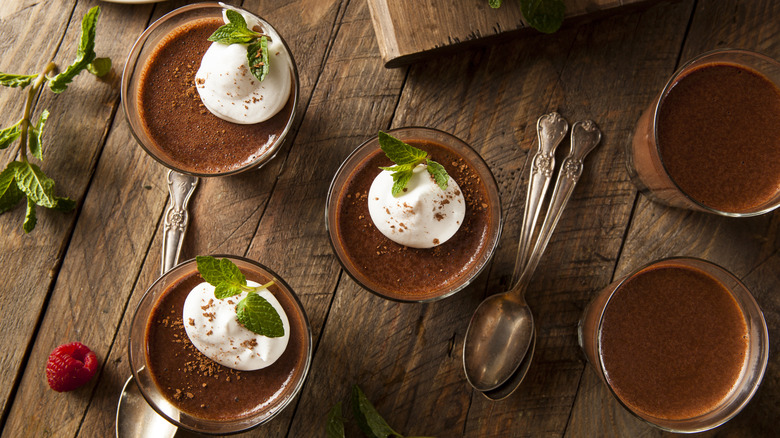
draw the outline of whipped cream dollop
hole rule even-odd
[[[286,314],[277,299],[266,289],[256,292],[262,297],[266,299],[280,315],[284,329],[283,337],[271,338],[254,333],[243,326],[237,320],[235,306],[248,294],[246,293],[223,299],[217,299],[214,295],[214,286],[204,282],[195,287],[186,298],[183,310],[183,322],[187,335],[194,346],[203,354],[219,364],[238,370],[246,371],[264,368],[274,363],[286,349],[289,339],[290,325]],[[247,286],[258,287],[258,283],[247,281]]]
[[[463,195],[458,185],[453,179],[449,178],[447,189],[443,191],[428,172],[426,164],[421,164],[413,169],[413,174],[404,191],[397,198],[392,195],[393,180],[391,172],[384,170],[374,179],[368,194],[368,208],[373,223],[381,233],[398,244],[416,248],[431,248],[447,241],[457,232],[463,221],[466,207]]]
[[[268,50],[269,56],[269,72],[261,83],[249,70],[246,44],[235,44],[227,45],[213,42],[203,57],[195,78],[196,88],[205,107],[214,115],[229,122],[240,124],[254,124],[268,120],[280,111],[286,104],[290,96],[292,80],[292,66],[291,59],[280,38],[275,34],[269,34]],[[265,29],[256,18],[243,13],[247,26],[252,29],[258,26]],[[225,23],[229,22],[225,16]]]

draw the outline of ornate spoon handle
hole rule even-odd
[[[187,208],[189,200],[200,180],[196,177],[169,170],[167,174],[167,180],[170,197],[169,204],[166,210],[164,220],[161,274],[165,273],[177,264],[184,236],[187,230],[189,219]]]
[[[588,120],[583,122],[577,122],[572,126],[570,154],[562,161],[561,167],[547,212],[532,252],[517,284],[528,284],[531,276],[536,268],[566,205],[583,171],[583,158],[597,146],[601,138],[601,132],[593,121]]]
[[[556,111],[541,116],[537,122],[538,148],[532,160],[523,217],[523,221],[513,276],[513,281],[517,280],[521,269],[525,266],[528,253],[531,246],[533,234],[544,197],[549,186],[555,164],[555,150],[565,136],[568,129],[568,123]]]

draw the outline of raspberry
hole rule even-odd
[[[53,350],[48,359],[46,369],[47,380],[50,387],[54,390],[59,392],[72,391],[84,385],[90,380],[97,370],[98,363],[96,355],[87,347],[79,342],[75,342],[62,345]]]

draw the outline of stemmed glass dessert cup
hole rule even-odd
[[[325,214],[326,226],[332,248],[342,266],[349,276],[363,288],[382,298],[402,302],[431,302],[448,297],[467,287],[486,267],[498,244],[502,226],[502,214],[500,198],[497,184],[489,167],[478,153],[463,141],[448,133],[435,129],[423,127],[404,127],[386,131],[387,133],[403,141],[419,141],[436,143],[445,147],[461,158],[475,170],[486,192],[485,206],[489,216],[487,220],[487,232],[482,245],[474,254],[469,265],[458,277],[438,288],[431,288],[423,293],[407,294],[397,289],[380,284],[362,271],[344,247],[342,240],[342,231],[337,224],[341,215],[340,209],[345,206],[340,205],[347,195],[344,191],[347,184],[362,165],[381,151],[378,137],[373,137],[358,146],[344,161],[335,174],[328,192]],[[394,267],[380,260],[372,260],[367,262],[388,269],[393,271]],[[450,240],[459,239],[463,230],[459,230]],[[466,215],[473,214],[467,207]]]
[[[131,321],[128,348],[130,366],[135,380],[141,393],[150,406],[160,415],[178,427],[197,433],[214,434],[231,434],[249,430],[271,420],[290,404],[300,391],[307,376],[313,354],[311,328],[304,309],[298,298],[289,285],[268,268],[257,262],[242,257],[221,255],[216,257],[229,259],[244,272],[255,271],[267,278],[272,278],[287,302],[292,304],[292,315],[287,308],[291,327],[296,325],[293,321],[300,321],[299,325],[305,327],[305,331],[302,335],[304,360],[300,368],[292,371],[288,380],[278,392],[278,396],[255,412],[245,417],[222,420],[205,419],[179,409],[168,400],[155,382],[147,362],[147,348],[146,335],[152,312],[164,292],[172,286],[197,270],[195,259],[181,263],[156,280],[149,288],[141,299]]]
[[[133,135],[144,150],[153,158],[167,168],[179,173],[199,177],[211,177],[231,175],[261,167],[275,156],[285,141],[295,117],[299,91],[299,78],[296,65],[291,52],[285,41],[268,22],[246,10],[217,2],[206,2],[186,5],[168,13],[150,25],[137,39],[129,54],[123,71],[121,85],[121,98],[125,114]],[[292,85],[291,96],[292,110],[282,132],[264,152],[240,167],[215,173],[202,173],[182,168],[157,146],[147,133],[140,115],[138,94],[141,84],[141,72],[160,42],[173,31],[184,24],[203,18],[222,18],[224,9],[232,9],[251,16],[260,23],[264,31],[272,40],[281,42],[290,62]]]
[[[578,341],[587,360],[607,387],[612,395],[625,409],[638,418],[662,430],[679,433],[693,433],[712,429],[726,422],[735,416],[745,407],[757,390],[765,373],[768,361],[769,351],[767,326],[762,311],[748,289],[732,274],[720,266],[701,259],[688,257],[672,257],[650,263],[615,281],[597,293],[587,306],[578,324]],[[668,419],[637,409],[632,409],[630,404],[623,401],[610,380],[610,372],[605,365],[602,338],[604,317],[614,297],[628,281],[642,273],[659,268],[683,268],[701,272],[710,277],[728,291],[742,316],[746,327],[746,349],[741,370],[730,391],[709,411],[687,418]],[[651,349],[653,340],[649,338],[646,349]],[[691,309],[696,312],[702,309]]]
[[[686,75],[699,68],[714,64],[731,65],[758,73],[776,86],[780,88],[780,62],[761,54],[741,49],[718,49],[698,55],[680,67],[669,79],[662,90],[643,113],[637,123],[631,141],[626,143],[627,170],[632,181],[639,191],[655,201],[670,206],[731,217],[746,217],[760,215],[774,210],[780,206],[780,186],[774,195],[744,210],[734,211],[714,207],[694,198],[682,188],[670,173],[659,145],[659,118],[661,110],[667,96]],[[753,121],[758,121],[768,109],[760,106],[750,110]],[[739,151],[733,150],[733,173],[739,168]],[[708,172],[708,170],[693,169],[688,166],[689,171]],[[742,94],[745,90],[729,90],[733,93]],[[768,175],[775,180],[780,180],[780,175]],[[706,100],[709,96],[699,96],[699,100]],[[706,114],[696,114],[700,118],[707,118]],[[772,156],[766,156],[766,160],[772,160]],[[718,106],[717,101],[711,104]]]

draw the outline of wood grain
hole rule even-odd
[[[203,180],[191,204],[192,220],[181,257],[210,253],[243,254],[272,268],[296,290],[310,319],[316,345],[311,372],[298,399],[270,423],[238,436],[322,436],[327,412],[339,401],[350,420],[349,390],[358,383],[388,422],[402,434],[446,437],[589,436],[665,436],[627,413],[610,395],[581,356],[576,341],[576,324],[588,299],[611,280],[651,260],[672,255],[697,255],[725,266],[743,280],[763,308],[772,340],[780,334],[780,212],[750,219],[726,219],[663,207],[637,195],[624,170],[624,147],[640,114],[678,63],[713,47],[744,47],[780,58],[779,6],[771,0],[749,2],[704,0],[664,2],[562,29],[553,35],[533,33],[507,40],[478,39],[489,44],[436,57],[399,69],[385,69],[370,10],[372,0],[233,0],[274,23],[293,51],[300,75],[301,95],[293,131],[277,157],[260,170],[226,178]],[[58,183],[58,191],[80,201],[76,213],[41,212],[37,229],[28,236],[21,231],[23,207],[0,216],[0,272],[15,278],[1,282],[0,436],[112,437],[115,409],[121,387],[130,372],[126,360],[128,325],[138,300],[160,272],[160,222],[167,200],[163,168],[136,146],[119,104],[118,77],[131,43],[151,21],[191,0],[174,0],[148,5],[121,5],[89,0],[54,1],[6,0],[0,3],[0,71],[28,72],[39,69],[37,52],[66,65],[75,53],[80,18],[90,6],[101,4],[97,51],[114,58],[114,75],[104,82],[83,74],[59,97],[43,92],[34,110],[50,109],[45,169]],[[500,187],[504,218],[504,236],[489,268],[467,289],[442,301],[426,304],[402,304],[383,300],[363,290],[344,273],[331,250],[324,224],[325,199],[332,176],[346,155],[378,130],[411,125],[428,126],[450,132],[473,146],[488,163]],[[602,144],[586,161],[585,172],[534,277],[527,296],[539,328],[537,352],[527,380],[513,396],[501,402],[490,402],[468,386],[462,368],[463,336],[474,309],[485,296],[507,288],[512,270],[525,194],[528,152],[536,142],[536,118],[555,109],[570,121],[592,117],[604,132]],[[773,436],[780,413],[780,363],[777,346],[771,343],[770,362],[763,384],[747,408],[727,424],[703,436]],[[97,352],[102,365],[96,378],[82,389],[62,395],[46,388],[44,374],[45,358],[56,345],[78,339]],[[14,123],[21,109],[16,89],[1,90],[1,126]],[[48,38],[38,38],[31,23],[45,23]],[[2,165],[16,157],[16,148],[0,151]],[[347,437],[362,436],[353,421],[348,422]]]

